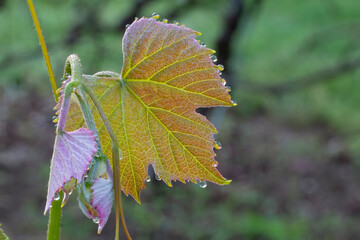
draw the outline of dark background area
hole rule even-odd
[[[194,184],[176,184],[173,189],[153,179],[141,193],[142,205],[138,205],[132,198],[123,197],[125,215],[129,229],[134,239],[163,239],[308,240],[360,240],[360,70],[360,5],[358,0],[306,0],[300,1],[270,0],[101,0],[92,1],[80,0],[34,0],[47,43],[56,77],[59,85],[66,57],[72,53],[78,54],[82,61],[84,74],[92,74],[102,70],[121,71],[122,61],[121,40],[127,24],[132,22],[134,17],[149,16],[155,11],[171,22],[176,21],[202,33],[199,39],[217,51],[218,62],[225,66],[224,77],[232,88],[232,96],[239,106],[228,109],[202,110],[221,132],[216,137],[224,147],[217,153],[218,169],[233,182],[228,186],[219,186],[209,183],[205,190]],[[52,119],[54,102],[45,66],[26,1],[0,0],[0,222],[5,232],[12,239],[26,240],[45,239],[48,216],[43,216],[52,147],[55,135]],[[111,216],[101,235],[96,234],[97,226],[80,212],[74,193],[63,210],[62,227],[62,239],[114,239],[114,212]]]

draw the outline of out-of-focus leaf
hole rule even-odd
[[[0,240],[10,240],[9,237],[7,237],[1,228],[0,229]],[[0,227],[1,227],[2,224],[0,224]]]

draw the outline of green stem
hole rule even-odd
[[[36,12],[32,0],[27,0],[27,1],[29,8],[35,27],[39,40],[44,58],[49,76],[52,89],[56,103],[59,99],[59,93],[56,92],[57,88],[55,78],[52,67],[45,41]]]
[[[64,78],[66,79],[71,75],[72,78],[71,81],[77,81],[81,82],[82,80],[82,67],[80,59],[76,54],[72,54],[66,59],[64,73]]]
[[[59,191],[60,199],[52,202],[52,204],[50,210],[48,226],[47,239],[48,240],[59,240],[60,231],[61,215],[61,204],[63,200],[64,195],[62,191]]]
[[[128,239],[131,240],[131,237],[126,226],[125,220],[122,207],[121,198],[121,193],[120,170],[120,158],[121,152],[119,148],[119,144],[116,136],[112,129],[112,128],[101,106],[96,97],[93,93],[85,84],[81,84],[81,86],[89,96],[93,102],[110,136],[113,145],[112,148],[113,171],[113,175],[115,195],[116,220],[115,240],[119,240],[119,217],[121,220],[122,226]]]

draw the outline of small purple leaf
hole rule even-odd
[[[45,210],[45,214],[49,209],[56,193],[63,188],[65,183],[69,181],[73,178],[80,182],[87,170],[87,168],[97,150],[97,148],[94,133],[88,129],[82,128],[72,132],[61,132],[56,136],[51,166],[47,199]]]
[[[92,205],[96,210],[98,215],[99,220],[98,224],[98,234],[99,234],[106,223],[111,212],[112,205],[113,201],[113,183],[111,179],[98,178],[94,183],[92,187],[93,192]]]

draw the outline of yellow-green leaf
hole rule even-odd
[[[1,228],[0,227],[0,240],[9,240],[9,239],[5,234]],[[1,227],[1,223],[0,226]]]
[[[215,52],[203,46],[194,38],[200,34],[186,27],[157,21],[153,18],[143,18],[136,21],[128,27],[123,39],[123,53],[124,59],[121,78],[112,77],[87,79],[86,83],[92,90],[97,97],[117,136],[122,154],[122,158],[120,162],[122,189],[126,195],[130,194],[140,203],[139,193],[145,186],[149,164],[151,164],[160,178],[171,187],[171,180],[190,181],[209,181],[219,184],[227,184],[231,181],[225,179],[216,168],[213,134],[217,132],[212,124],[203,116],[195,111],[198,107],[229,106],[234,106],[224,85],[224,81],[220,76],[221,67],[214,64],[211,60],[211,55]],[[95,109],[93,112],[104,151],[111,160],[111,140]],[[80,111],[75,101],[73,101],[67,121],[68,130],[79,128],[83,123]]]

